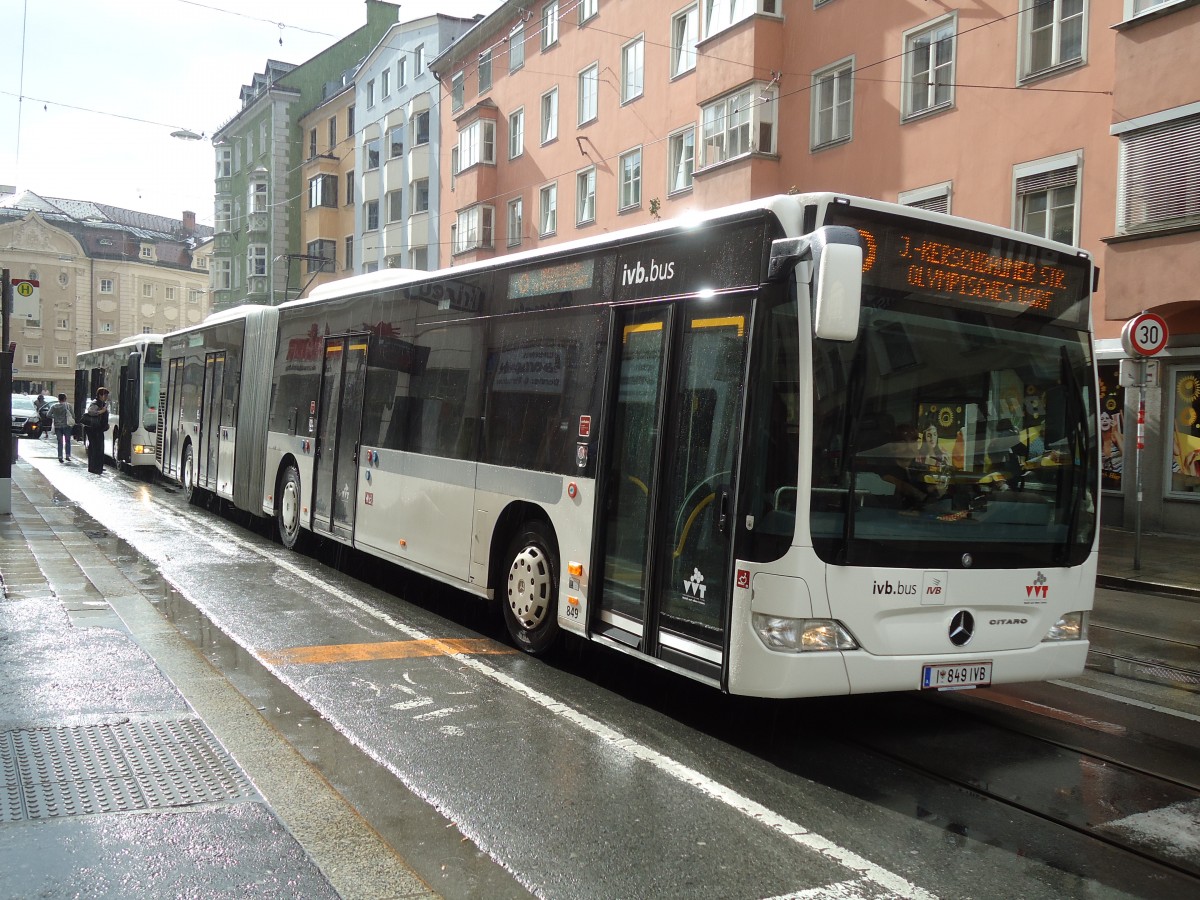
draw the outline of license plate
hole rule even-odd
[[[924,665],[921,685],[922,689],[950,690],[971,688],[990,685],[992,677],[992,661],[947,665]]]

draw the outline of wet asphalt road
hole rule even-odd
[[[548,664],[513,653],[477,601],[333,547],[301,557],[236,522],[189,505],[170,489],[122,477],[88,478],[85,469],[22,453],[53,482],[60,499],[100,523],[99,538],[141,570],[139,589],[427,882],[444,896],[649,897],[983,897],[1164,896],[1195,891],[1200,825],[1194,756],[1200,733],[1194,704],[1107,676],[943,698],[896,696],[776,703],[735,700],[597,648],[572,644]],[[284,820],[303,815],[304,796],[284,798],[248,765],[246,773]]]

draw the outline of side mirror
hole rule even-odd
[[[854,228],[843,226],[825,226],[802,238],[781,239],[773,243],[768,278],[775,280],[796,269],[798,263],[811,260],[811,266],[800,268],[799,280],[804,283],[806,273],[813,303],[813,330],[816,337],[828,340],[851,341],[857,337],[861,300],[863,251],[860,236]]]

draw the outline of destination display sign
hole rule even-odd
[[[1089,315],[1091,266],[1087,258],[1022,242],[854,207],[832,205],[825,224],[855,226],[864,240],[863,289],[877,288],[938,299],[1007,315],[1026,315],[1086,329]]]

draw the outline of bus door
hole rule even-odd
[[[368,339],[366,334],[326,338],[324,345],[322,379],[317,414],[316,458],[313,489],[313,531],[352,539],[357,492],[358,457],[367,362]]]
[[[167,361],[166,388],[159,402],[160,427],[156,451],[164,473],[178,478],[183,475],[178,470],[177,458],[179,439],[182,432],[182,402],[184,363],[184,358],[174,358]]]
[[[596,631],[650,655],[719,680],[727,642],[733,539],[733,513],[752,297],[665,306],[625,308],[615,311],[616,376],[609,402],[609,443],[594,570],[603,573]]]
[[[221,403],[224,390],[225,351],[208,352],[205,357],[204,378],[200,410],[200,429],[197,438],[195,485],[215,493],[218,484],[219,462],[219,436]]]
[[[140,370],[141,354],[131,352],[128,364],[120,366],[118,381],[118,396],[115,411],[113,434],[113,457],[115,462],[130,462],[132,458],[132,443],[133,433],[140,425]]]

